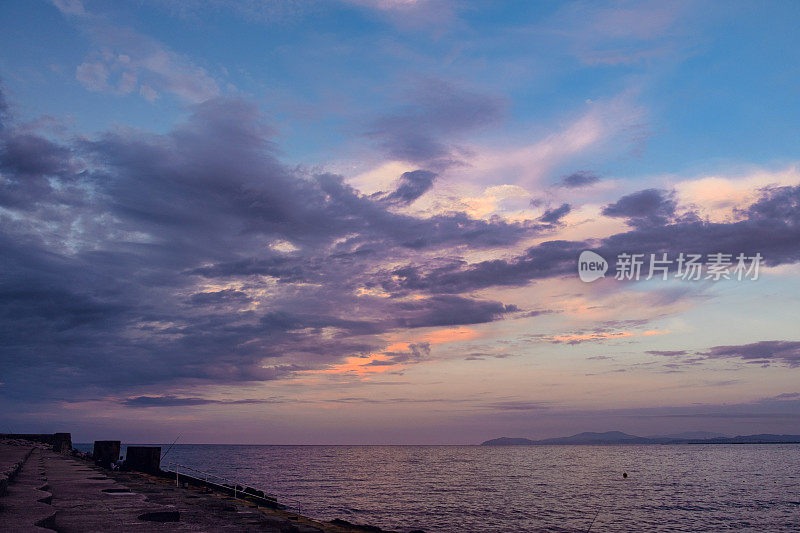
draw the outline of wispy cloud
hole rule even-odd
[[[573,55],[588,65],[627,65],[659,59],[684,49],[687,45],[688,38],[682,24],[689,11],[690,3],[681,1],[662,2],[658,1],[636,2],[618,1],[611,5],[592,2],[574,2],[564,6],[548,23],[548,30],[553,31],[569,41]]]
[[[171,94],[187,102],[201,102],[222,93],[217,82],[206,69],[195,64],[190,58],[171,49],[153,38],[128,28],[115,25],[102,14],[87,11],[80,0],[55,0],[54,5],[88,35],[94,45],[94,49],[76,69],[75,78],[90,91],[109,92],[119,95],[138,95],[152,102],[166,94]]]
[[[146,408],[155,407],[183,407],[207,405],[211,404],[230,405],[265,404],[282,403],[284,402],[278,398],[266,399],[242,399],[236,400],[212,399],[197,397],[182,397],[170,395],[163,396],[141,396],[126,398],[119,403],[128,407]]]

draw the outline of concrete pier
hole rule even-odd
[[[12,473],[6,484],[6,494],[0,497],[0,530],[24,533],[56,531],[61,533],[183,531],[294,533],[352,533],[381,530],[342,523],[322,522],[281,510],[265,508],[201,487],[180,488],[175,486],[175,480],[136,472],[113,472],[94,465],[91,461],[54,452],[51,446],[38,443],[0,441],[0,472]],[[154,458],[155,452],[146,450],[145,456]]]

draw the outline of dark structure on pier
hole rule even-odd
[[[12,433],[0,434],[0,439],[12,439],[25,440],[42,443],[52,446],[54,451],[64,454],[69,454],[72,449],[71,433],[65,433],[44,434],[14,434]]]
[[[158,474],[160,471],[161,447],[147,446],[128,446],[126,452],[126,458],[122,467],[126,470],[131,470],[153,474]]]
[[[120,459],[120,453],[121,441],[94,441],[93,459],[97,465],[106,468],[111,468],[111,465]]]

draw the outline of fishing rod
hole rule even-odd
[[[160,461],[164,461],[163,460],[175,444],[179,439],[181,437],[182,433],[180,433],[162,456],[161,455]]]
[[[599,514],[600,510],[600,508],[599,507],[594,517],[587,530],[587,533],[590,533],[594,523],[595,523],[596,519]]]

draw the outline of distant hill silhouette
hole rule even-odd
[[[673,439],[692,439],[697,440],[717,438],[727,438],[728,436],[724,434],[706,431],[688,431],[684,432],[671,434],[651,435],[647,436],[647,438],[654,439],[662,439],[666,438]]]
[[[552,438],[538,440],[504,437],[488,440],[480,444],[486,446],[535,445],[607,445],[630,444],[755,444],[800,443],[800,435],[786,435],[764,434],[750,435],[731,437],[720,436],[707,438],[696,438],[709,434],[705,432],[689,432],[672,435],[649,437],[642,437],[628,434],[618,431],[610,431],[601,433],[591,432],[585,432],[566,437]]]

